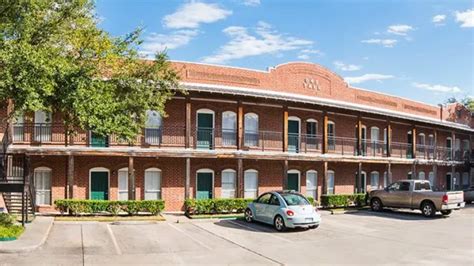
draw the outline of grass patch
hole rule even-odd
[[[24,232],[24,228],[22,226],[16,225],[12,225],[10,226],[0,226],[0,241],[4,241],[15,240]]]
[[[131,221],[165,221],[164,217],[160,215],[156,215],[152,216],[57,216],[55,217],[55,221],[79,221],[77,222],[85,221],[108,222]]]
[[[204,214],[190,215],[186,215],[191,219],[243,219],[244,215],[240,213],[241,214]]]

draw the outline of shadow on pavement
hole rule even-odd
[[[221,220],[214,223],[216,225],[228,228],[239,229],[245,231],[254,232],[273,233],[271,234],[277,233],[275,234],[293,233],[307,231],[311,230],[312,229],[302,228],[289,228],[285,231],[283,232],[279,232],[274,229],[272,225],[267,224],[255,221],[251,223],[248,223],[243,220]]]
[[[380,212],[375,212],[370,210],[366,210],[355,212],[348,213],[345,215],[351,215],[369,217],[378,217],[390,219],[409,220],[414,221],[419,220],[421,221],[425,220],[425,221],[448,218],[450,216],[444,216],[440,214],[437,214],[433,217],[424,217],[420,212],[403,210],[395,209],[385,209]]]

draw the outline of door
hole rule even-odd
[[[90,146],[93,147],[108,147],[108,137],[106,136],[102,136],[97,134],[93,132],[90,132]]]
[[[388,187],[388,192],[384,195],[383,200],[383,204],[388,207],[410,207],[411,203],[411,199],[410,182],[398,182],[394,183]]]
[[[213,146],[213,114],[209,113],[198,113],[197,120],[197,148],[207,149],[211,149]]]
[[[453,186],[451,185],[453,184],[452,180],[452,176],[451,174],[447,174],[446,177],[446,186],[448,191],[449,191],[453,190]]]
[[[269,223],[273,223],[273,219],[278,212],[280,208],[280,202],[277,196],[273,195],[272,195],[268,204],[265,209],[265,222]]]
[[[291,152],[298,152],[299,150],[299,144],[300,128],[299,121],[297,120],[289,120],[288,123],[288,151]]]
[[[379,128],[375,127],[371,127],[371,155],[374,156],[381,154],[380,148],[382,147],[379,144]]]
[[[412,150],[413,140],[412,132],[410,130],[407,135],[407,142],[408,144],[406,152],[407,156],[407,158],[413,158]]]
[[[362,129],[362,142],[361,140],[362,146],[362,155],[365,156],[367,155],[367,130],[365,126],[363,126]]]
[[[255,219],[262,222],[268,222],[267,218],[266,217],[266,208],[269,204],[270,203],[270,199],[272,195],[271,193],[266,193],[259,197],[255,203]]]
[[[213,174],[209,172],[205,172],[207,173],[198,173],[197,176],[197,188],[196,199],[210,199],[213,197],[212,192],[212,184]]]
[[[91,179],[90,190],[91,194],[90,195],[90,199],[95,200],[107,200],[109,199],[108,194],[108,187],[109,189],[108,180],[108,172],[103,171],[100,172],[91,172]]]
[[[288,190],[292,190],[300,192],[299,191],[299,174],[297,173],[289,173],[287,174],[288,184]]]

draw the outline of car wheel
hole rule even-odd
[[[451,214],[452,212],[452,210],[443,210],[441,211],[442,215],[445,215],[446,216]]]
[[[251,209],[248,208],[245,210],[244,217],[246,221],[247,222],[249,223],[253,221],[253,214],[251,210]]]
[[[381,199],[375,198],[373,200],[372,198],[371,204],[371,208],[373,211],[377,211],[377,212],[382,210],[383,208],[382,204],[380,200]]]
[[[424,202],[421,207],[422,214],[426,217],[433,217],[435,215],[436,211],[435,207],[434,206],[431,202]]]
[[[309,229],[315,229],[319,227],[319,225],[313,225],[309,226]]]
[[[285,227],[284,219],[279,215],[277,215],[274,220],[274,226],[277,231],[281,232],[286,230],[286,225]]]

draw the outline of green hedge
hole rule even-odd
[[[24,229],[22,226],[18,225],[12,225],[12,226],[5,227],[7,226],[0,226],[0,241],[10,240],[14,240],[16,239],[23,233]]]
[[[125,201],[90,200],[64,199],[66,200],[56,200],[54,203],[59,211],[64,214],[69,211],[72,215],[87,214],[109,213],[113,215],[117,215],[122,212],[126,212],[130,215],[135,215],[139,212],[148,212],[154,215],[159,214],[164,208],[164,201],[160,200],[149,200],[137,201],[133,200]]]
[[[321,203],[322,207],[337,207],[358,206],[362,206],[366,205],[366,194],[364,193],[359,193],[357,194],[351,194],[329,195],[322,195],[321,198]]]
[[[234,198],[236,199],[203,199],[199,200],[193,199],[189,199],[185,201],[185,208],[186,214],[190,215],[195,214],[215,214],[238,213],[243,213],[249,202],[250,203],[254,200],[250,199]]]

